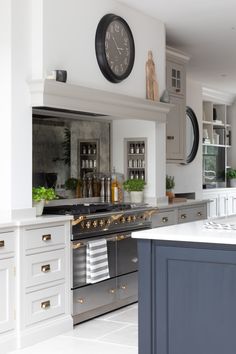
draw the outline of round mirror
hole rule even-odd
[[[196,155],[198,150],[199,140],[199,131],[198,122],[196,116],[194,112],[191,108],[187,106],[186,109],[186,154],[187,158],[186,159],[186,163],[189,163],[193,161]]]

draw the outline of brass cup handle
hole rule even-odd
[[[76,300],[77,303],[82,304],[85,302],[84,299],[80,298]]]
[[[167,223],[168,221],[168,217],[163,217],[162,220],[163,223]]]
[[[51,234],[45,234],[47,235],[42,235],[42,241],[50,241],[51,239]]]
[[[41,308],[46,310],[46,309],[50,308],[51,304],[50,305],[50,300],[48,300],[41,303]]]
[[[6,241],[2,240],[0,242],[0,247],[4,247],[5,246],[5,242]]]
[[[124,290],[128,289],[127,288],[127,286],[125,285],[121,285],[121,289]]]
[[[202,214],[203,213],[199,212],[198,211],[197,216],[202,216]]]
[[[181,219],[186,219],[186,214],[182,214],[181,217]]]
[[[50,265],[51,264],[49,264],[41,266],[41,272],[46,273],[50,271],[51,270]]]

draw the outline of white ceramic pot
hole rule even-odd
[[[143,201],[144,196],[144,192],[142,191],[131,191],[130,193],[130,197],[131,203],[142,203]]]
[[[42,200],[38,202],[33,201],[33,207],[37,208],[36,209],[36,216],[41,216],[43,212],[43,209],[45,204],[45,200]]]
[[[230,179],[230,187],[234,187],[235,189],[236,185],[236,179],[234,178],[232,179]]]

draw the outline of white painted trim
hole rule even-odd
[[[17,348],[16,343],[16,332],[14,331],[10,333],[4,333],[0,335],[0,342],[1,354],[4,354],[12,351],[16,349]]]
[[[186,63],[190,60],[190,56],[189,56],[185,53],[169,46],[166,46],[166,56],[180,59],[181,60],[186,62]]]
[[[47,324],[45,320],[39,325],[38,323],[36,326],[32,326],[28,328],[23,331],[21,331],[17,341],[17,348],[23,348],[43,341],[57,335],[62,334],[73,329],[73,321],[71,316],[67,315],[62,317],[54,319],[54,322],[51,318]]]
[[[211,88],[205,87],[203,87],[202,90],[203,101],[210,101],[217,104],[222,104],[231,105],[235,99],[235,94],[219,91]]]
[[[114,119],[137,119],[153,121],[166,122],[166,115],[174,105],[149,100],[125,95],[95,89],[71,84],[63,83],[54,80],[50,80],[36,80],[29,83],[31,94],[31,103],[32,107],[47,107],[61,109],[71,110],[79,112],[89,112],[94,114],[110,116]]]

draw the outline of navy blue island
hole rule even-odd
[[[131,236],[138,239],[139,263],[139,354],[236,354],[236,216],[232,217],[216,219],[211,229],[206,228],[206,221],[199,221],[154,229],[135,232]]]

